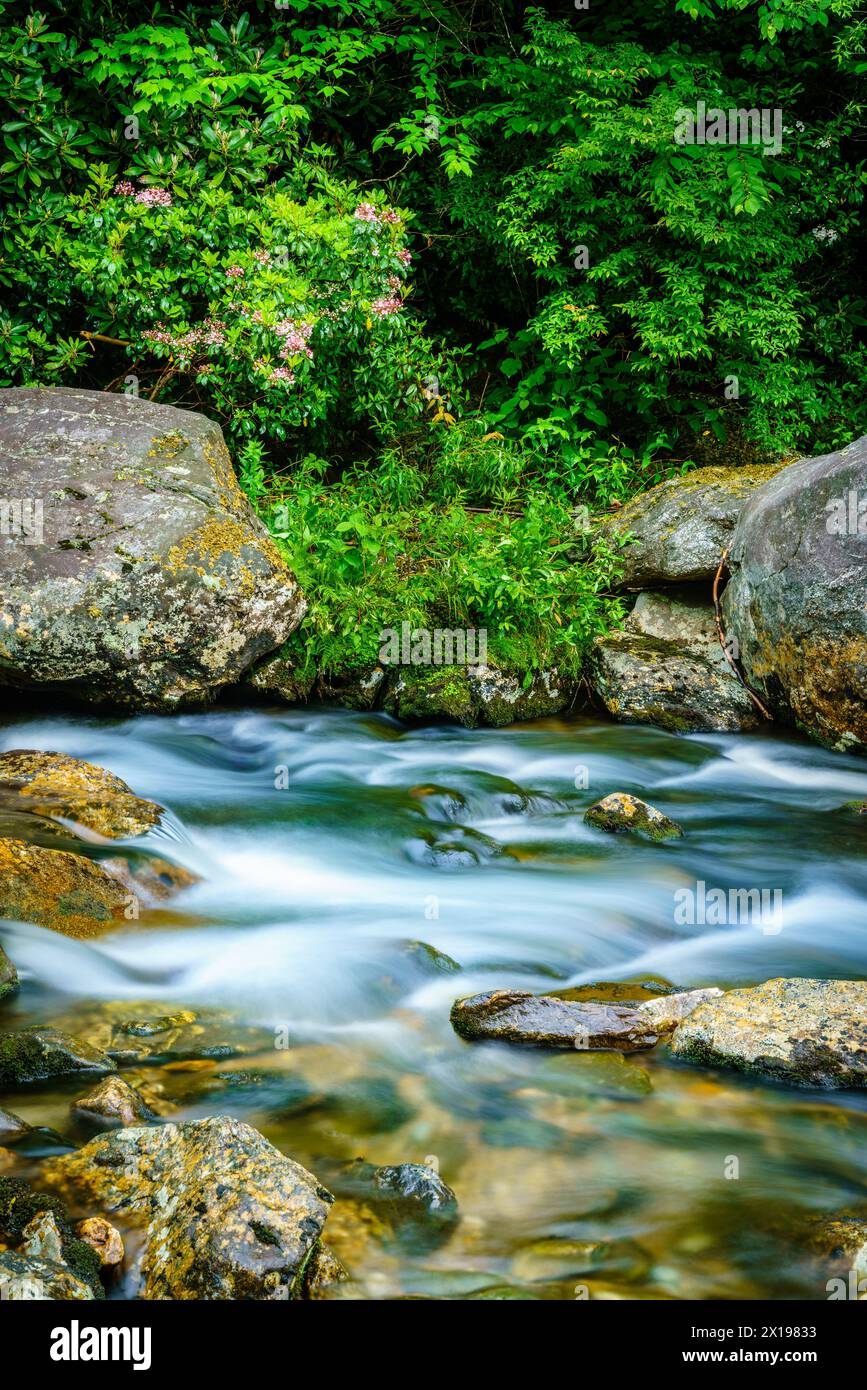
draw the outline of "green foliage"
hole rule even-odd
[[[285,541],[315,603],[303,632],[309,655],[330,664],[368,648],[372,629],[395,620],[487,622],[514,660],[576,662],[588,636],[610,617],[611,556],[590,563],[573,525],[576,509],[603,507],[709,456],[777,457],[836,448],[867,429],[867,288],[863,266],[865,17],[854,0],[612,0],[604,4],[527,6],[514,0],[248,0],[248,4],[44,0],[39,14],[21,0],[0,0],[0,381],[126,389],[214,414],[231,437],[243,486],[260,509],[281,498],[301,531]],[[780,113],[781,142],[683,143],[678,132],[699,103],[726,111]]]
[[[372,665],[382,644],[381,631],[408,621],[413,628],[471,627],[487,631],[489,660],[524,671],[552,666],[576,674],[589,642],[621,617],[621,605],[611,592],[619,572],[617,554],[598,537],[592,545],[585,510],[575,511],[540,489],[526,489],[519,514],[496,507],[469,510],[458,500],[443,500],[442,458],[427,477],[391,452],[374,473],[364,467],[348,471],[338,483],[326,484],[327,462],[310,456],[295,471],[289,491],[272,497],[264,514],[311,603],[306,627],[292,641],[301,666],[326,672]],[[449,489],[464,498],[480,476],[477,443],[472,449],[468,485]],[[454,481],[455,447],[450,438],[447,466]]]

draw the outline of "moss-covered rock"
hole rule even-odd
[[[63,1193],[72,1192],[108,1212],[119,1211],[142,1228],[143,1246],[138,1294],[149,1299],[277,1299],[303,1296],[306,1267],[318,1246],[332,1198],[310,1173],[278,1151],[251,1127],[224,1115],[205,1120],[147,1128],[126,1128],[95,1139],[81,1150],[48,1162],[42,1175],[47,1185]]]
[[[619,552],[623,567],[622,583],[628,588],[640,589],[660,585],[713,579],[723,551],[730,543],[738,517],[757,487],[770,480],[778,470],[779,465],[730,468],[709,466],[663,482],[629,502],[602,525],[615,539],[630,536],[634,539]]]
[[[115,1063],[104,1053],[83,1040],[49,1027],[32,1027],[21,1031],[0,1033],[0,1086],[14,1087],[59,1076],[83,1072],[102,1074],[115,1072]]]
[[[18,840],[0,839],[0,917],[23,922],[32,922],[73,937],[86,938],[98,936],[137,915],[137,908],[129,887],[108,874],[101,865],[81,855],[27,844]]]
[[[16,969],[0,945],[0,1001],[16,993],[19,987],[19,979]]]
[[[674,732],[735,732],[755,729],[762,721],[757,708],[729,665],[718,643],[684,647],[683,642],[629,630],[612,631],[594,642],[588,663],[590,684],[610,715],[618,721],[650,724]]]
[[[20,1179],[0,1177],[0,1239],[16,1247],[13,1260],[0,1268],[0,1287],[5,1277],[10,1282],[22,1276],[26,1265],[33,1277],[61,1290],[73,1289],[78,1281],[88,1289],[87,1295],[76,1292],[32,1293],[32,1297],[103,1297],[103,1291],[99,1276],[100,1262],[92,1249],[80,1240],[73,1230],[63,1201],[55,1195],[37,1191]],[[4,1297],[20,1297],[24,1295],[11,1293],[6,1290]]]
[[[555,670],[530,673],[529,679],[515,672],[504,671],[494,666],[483,666],[469,669],[469,682],[477,703],[479,722],[496,727],[552,716],[566,709],[574,698],[577,683],[562,676]]]
[[[300,621],[306,606],[293,577],[238,486],[220,428],[204,416],[120,394],[69,389],[24,388],[0,392],[0,492],[15,497],[24,476],[32,493],[45,501],[42,544],[4,546],[0,562],[0,584],[4,597],[0,626],[0,682],[18,688],[60,692],[94,703],[161,709],[209,699],[220,687],[237,682],[251,664],[284,642]]]
[[[143,835],[160,824],[163,809],[155,803],[136,797],[126,783],[103,768],[61,753],[30,750],[13,750],[0,756],[0,800],[6,808],[25,811],[50,819],[69,820],[109,839],[129,839]]]
[[[454,666],[399,668],[390,676],[383,700],[383,705],[387,712],[407,723],[446,720],[468,727],[474,727],[477,721],[477,704],[466,667]]]
[[[648,803],[628,793],[615,792],[610,794],[589,808],[584,815],[585,822],[598,829],[611,833],[632,832],[656,842],[681,838],[684,832],[680,826]]]
[[[778,978],[752,988],[732,990],[702,1004],[675,1029],[672,1046],[676,1056],[708,1066],[722,1066],[775,1078],[793,1085],[829,1088],[867,1087],[867,981]]]
[[[797,726],[816,741],[841,750],[867,752],[867,534],[858,518],[858,500],[867,494],[867,435],[838,452],[793,463],[759,489],[742,512],[732,540],[730,561],[731,577],[722,598],[725,631],[737,640],[744,676],[776,716]]]

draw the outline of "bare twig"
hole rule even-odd
[[[712,592],[716,627],[721,647],[738,680],[765,719],[772,723],[773,717],[759,697],[749,686],[741,671],[738,663],[732,655],[726,642],[723,628],[719,598],[719,583],[729,555],[728,546],[723,552],[714,579]]]

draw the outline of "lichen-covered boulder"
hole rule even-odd
[[[108,839],[129,839],[141,836],[160,824],[163,809],[153,802],[137,797],[120,778],[100,767],[62,753],[31,750],[12,750],[0,756],[0,802],[6,807],[50,819],[69,820]]]
[[[578,1002],[549,995],[538,996],[523,990],[500,989],[457,1000],[451,1010],[451,1023],[457,1034],[469,1041],[497,1041],[555,1048],[570,1048],[578,1050],[611,1049],[630,1051],[655,1046],[659,1035],[651,1019],[632,1005],[588,1001]]]
[[[226,1116],[149,1128],[126,1128],[98,1138],[80,1150],[49,1162],[42,1175],[48,1186],[91,1200],[101,1211],[118,1212],[144,1230],[138,1294],[147,1299],[279,1299],[303,1297],[305,1269],[315,1255],[333,1197],[308,1171],[281,1153],[252,1127]]]
[[[103,1074],[117,1070],[114,1061],[103,1052],[85,1041],[54,1028],[37,1026],[15,1032],[0,1033],[0,1087],[11,1087],[58,1076],[84,1072]]]
[[[633,537],[635,542],[625,545],[619,553],[623,567],[622,584],[630,589],[713,579],[724,549],[729,545],[737,519],[756,488],[774,476],[777,465],[730,468],[722,467],[701,468],[662,483],[630,501],[602,525],[607,533],[616,538]]]
[[[645,723],[673,732],[734,732],[752,730],[761,723],[761,715],[721,653],[717,657],[710,646],[686,647],[679,642],[623,630],[613,631],[594,642],[589,661],[589,677],[592,688],[612,717],[620,722]]]
[[[614,792],[588,808],[584,816],[584,821],[594,827],[610,833],[632,832],[654,841],[682,838],[683,830],[679,825],[645,801],[627,793]]]
[[[732,542],[730,559],[731,577],[722,597],[725,630],[737,640],[741,664],[747,680],[778,717],[793,723],[815,740],[833,748],[867,752],[867,435],[838,452],[792,464],[758,489],[742,512]]]
[[[828,1088],[867,1087],[867,981],[856,981],[780,978],[752,988],[732,990],[701,1004],[676,1028],[672,1043],[674,1054],[690,1061],[769,1076],[794,1085]]]
[[[469,727],[484,725],[496,727],[554,715],[567,708],[575,694],[575,682],[562,677],[555,671],[534,672],[528,682],[521,673],[486,664],[478,666],[404,666],[387,673],[381,702],[387,712],[406,722],[423,722],[445,719]]]
[[[157,709],[205,700],[224,685],[237,681],[253,662],[282,643],[299,622],[306,607],[295,580],[238,487],[220,428],[202,415],[121,395],[64,388],[0,390],[0,495],[40,502],[43,517],[28,513],[27,534],[5,536],[0,547],[0,684],[60,692],[88,702]]]
[[[136,901],[129,886],[112,877],[96,862],[79,854],[32,845],[14,839],[0,839],[0,917],[16,921],[31,922],[76,938],[90,938],[128,922],[137,912]]]

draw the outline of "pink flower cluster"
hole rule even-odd
[[[192,354],[198,348],[223,346],[225,342],[224,324],[219,320],[208,318],[203,324],[184,333],[176,334],[162,327],[145,331],[142,336],[145,340],[169,347],[177,351]]]
[[[305,322],[297,322],[291,319],[285,319],[275,325],[275,330],[283,339],[281,350],[281,356],[285,358],[297,353],[301,353],[312,359],[314,354],[308,342],[313,330],[313,324]]]
[[[172,207],[172,197],[167,190],[159,188],[145,188],[135,194],[135,202],[150,207]]]
[[[254,259],[259,263],[263,265],[269,265],[271,262],[271,257],[269,251],[262,249],[260,249],[253,252]]]
[[[354,213],[355,219],[370,223],[378,224],[379,217],[373,205],[368,202],[363,202],[359,204]]]
[[[126,179],[122,179],[115,184],[113,191],[113,195],[124,196],[131,196],[135,195],[136,189],[132,182]]]
[[[397,258],[404,266],[408,267],[412,261],[412,255],[407,249],[400,249],[397,253]]]
[[[382,318],[392,315],[400,311],[402,307],[402,301],[394,294],[380,296],[371,303],[370,310],[374,316]]]
[[[227,268],[226,273],[227,277],[232,278],[240,278],[244,276],[244,272],[243,268],[237,265],[233,265]]]
[[[257,358],[254,365],[259,372],[264,372],[269,383],[277,383],[281,382],[287,385],[293,385],[295,381],[295,375],[289,367],[272,367],[262,358]]]

